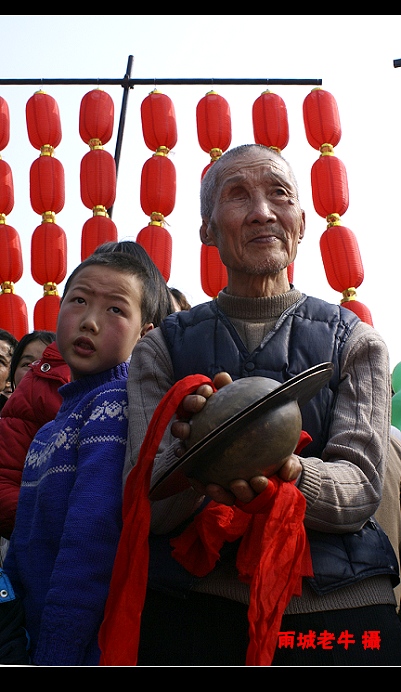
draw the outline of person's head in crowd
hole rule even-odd
[[[191,306],[186,297],[184,293],[178,289],[174,287],[169,287],[170,292],[172,296],[174,306],[176,311],[189,310]]]
[[[66,282],[61,301],[57,325],[56,340],[60,353],[70,368],[73,381],[89,374],[98,374],[128,360],[136,343],[148,330],[153,328],[153,318],[157,308],[158,293],[153,276],[141,260],[129,253],[121,252],[93,253],[77,266]]]
[[[217,247],[222,263],[226,266],[228,279],[227,290],[230,295],[249,296],[258,295],[266,284],[266,276],[269,276],[269,287],[276,295],[289,290],[288,275],[286,269],[295,259],[298,247],[305,234],[305,215],[299,200],[297,183],[290,165],[277,151],[258,144],[246,144],[230,150],[217,160],[202,179],[201,190],[201,209],[202,223],[199,236],[205,245]],[[271,171],[270,176],[270,189],[265,191],[267,171]],[[270,252],[263,252],[267,247]]]
[[[147,268],[156,284],[159,294],[159,301],[156,307],[154,316],[152,320],[154,327],[158,327],[164,318],[175,311],[175,307],[171,295],[164,278],[157,266],[143,247],[135,241],[127,240],[121,241],[112,241],[106,242],[97,247],[93,254],[112,252],[121,252],[128,253],[138,258]]]
[[[18,343],[18,341],[16,337],[5,329],[0,329],[0,393],[4,393],[6,397],[11,393],[10,378],[10,370],[12,355]]]
[[[13,392],[21,380],[28,371],[30,365],[34,362],[40,359],[46,346],[55,341],[56,335],[54,331],[40,330],[35,330],[24,335],[20,340],[14,350],[11,361],[10,370],[10,381]]]

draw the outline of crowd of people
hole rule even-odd
[[[0,417],[0,533],[4,541],[2,574],[9,582],[17,615],[7,651],[0,646],[0,664],[51,666],[401,666],[400,576],[401,514],[400,501],[401,445],[391,430],[391,383],[388,352],[382,336],[348,309],[308,295],[289,282],[287,268],[294,260],[307,228],[292,167],[278,151],[252,143],[234,148],[219,157],[201,180],[201,243],[216,247],[227,270],[227,286],[213,299],[192,308],[184,294],[167,284],[145,250],[132,240],[103,244],[70,274],[62,295],[56,333],[32,332],[19,342],[0,329],[0,387],[7,391]],[[207,413],[224,389],[241,379],[267,378],[284,398],[269,395],[279,408],[289,401],[285,391],[302,391],[302,434],[290,453],[283,451],[278,467],[268,471],[269,444],[256,447],[264,471],[246,475],[246,434],[240,475],[221,485],[188,465],[198,413]],[[210,456],[235,458],[227,422],[211,423],[209,444],[195,446],[200,465]],[[330,365],[329,373],[308,396],[304,394],[319,367]],[[251,409],[258,413],[263,397]]]

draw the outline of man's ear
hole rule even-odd
[[[306,211],[302,210],[302,221],[299,234],[298,243],[299,243],[303,240],[305,233],[305,212]]]
[[[207,220],[202,220],[202,222],[199,233],[200,233],[200,238],[202,243],[209,246],[215,246],[214,235],[211,230],[210,224]]]

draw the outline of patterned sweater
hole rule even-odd
[[[100,653],[97,643],[98,630],[102,621],[115,554],[121,529],[121,481],[127,437],[127,400],[126,385],[129,363],[123,363],[113,369],[72,382],[60,388],[63,402],[56,418],[38,431],[29,449],[25,463],[15,525],[6,559],[6,571],[17,593],[23,598],[28,632],[31,638],[33,664],[44,666],[98,665]]]

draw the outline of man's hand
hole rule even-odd
[[[192,486],[200,495],[206,495],[216,502],[230,506],[234,504],[237,499],[244,503],[248,503],[265,490],[268,484],[268,478],[264,476],[256,476],[247,481],[242,479],[232,480],[228,489],[216,484],[210,484],[203,486],[200,482],[193,478],[189,479]],[[302,471],[302,466],[298,456],[291,454],[283,464],[277,473],[280,478],[285,481],[291,481],[296,480]]]
[[[204,406],[207,400],[214,392],[213,388],[207,384],[202,384],[197,390],[195,394],[190,394],[185,397],[182,402],[182,408],[187,416],[186,420],[180,420],[174,421],[171,427],[171,433],[182,441],[188,439],[190,435],[191,429],[189,422],[192,415],[199,412]],[[217,390],[233,381],[231,377],[228,373],[222,372],[214,376],[213,383]],[[176,453],[178,457],[182,456],[186,450],[183,445],[177,448]]]
[[[244,503],[248,503],[265,490],[268,483],[268,478],[264,476],[256,476],[247,481],[243,479],[232,480],[228,489],[212,483],[205,486],[194,478],[189,479],[192,486],[200,495],[206,495],[216,502],[232,506],[237,499]],[[192,415],[201,411],[207,400],[214,392],[210,385],[205,384],[200,386],[194,394],[187,395],[183,400],[182,407],[188,418],[174,421],[171,427],[171,433],[182,442],[188,439],[192,430],[189,422]],[[284,461],[277,474],[283,481],[292,481],[298,478],[302,471],[302,467],[299,457],[293,454]],[[213,384],[217,390],[233,381],[231,376],[225,372],[220,372],[214,377]],[[186,451],[185,444],[180,444],[175,450],[177,457],[181,457]]]

